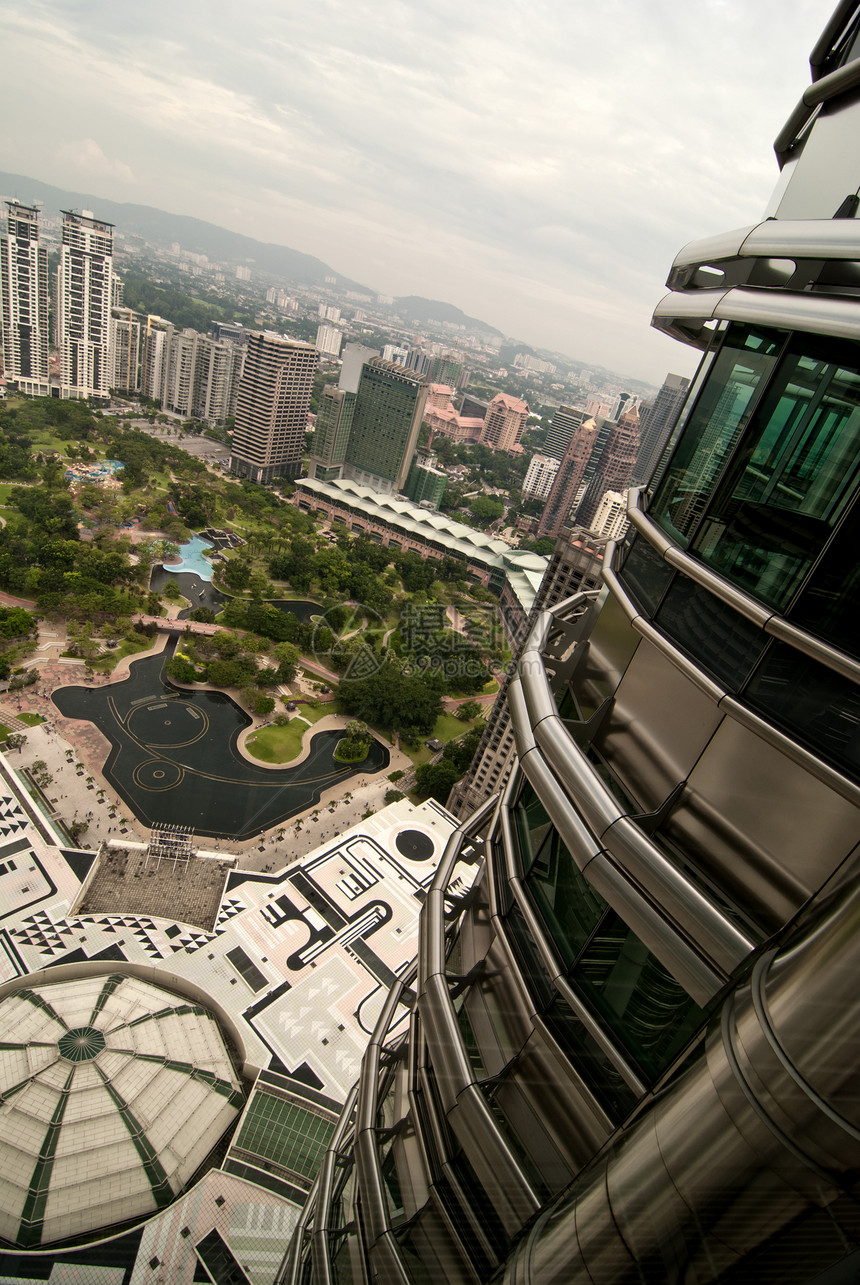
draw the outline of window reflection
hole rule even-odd
[[[785,337],[778,332],[756,331],[746,327],[734,327],[728,334],[711,370],[710,376],[669,465],[650,510],[653,518],[681,547],[686,547],[714,488],[715,482],[741,436],[754,410],[758,394],[773,368]]]
[[[702,559],[743,588],[782,611],[787,607],[827,540],[854,489],[860,461],[860,375],[857,370],[807,353],[789,355],[764,399],[727,479],[719,490],[695,542],[695,551]]]

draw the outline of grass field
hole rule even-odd
[[[264,762],[275,764],[282,764],[290,762],[296,758],[300,752],[304,733],[309,731],[309,725],[300,716],[294,716],[286,726],[270,725],[260,729],[247,738],[245,745],[251,755]]]
[[[18,714],[17,717],[19,721],[29,726],[40,726],[45,720],[41,715],[25,711]]]

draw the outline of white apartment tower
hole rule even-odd
[[[110,328],[113,272],[113,225],[94,218],[92,211],[63,211],[61,258],[57,276],[57,335],[61,361],[60,396],[69,399],[108,398],[114,374],[110,348]]]
[[[559,467],[559,463],[557,459],[539,454],[535,454],[530,463],[522,484],[522,494],[531,498],[544,499],[548,497],[554,479]]]
[[[311,394],[318,356],[315,346],[268,332],[252,332],[249,338],[244,369],[237,398],[231,467],[233,473],[259,483],[268,483],[278,477],[293,477],[299,475]]]
[[[4,373],[8,379],[17,383],[22,392],[32,395],[46,395],[48,391],[48,277],[47,252],[39,243],[38,208],[12,200],[7,201],[7,235],[0,240],[0,354]]]

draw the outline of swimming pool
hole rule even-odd
[[[179,553],[183,560],[179,563],[171,565],[164,564],[164,570],[172,573],[191,572],[197,574],[201,579],[211,583],[212,573],[212,567],[210,562],[204,555],[204,550],[211,548],[211,543],[195,535],[190,541],[179,547]]]

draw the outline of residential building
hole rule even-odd
[[[318,358],[315,346],[267,331],[250,333],[243,373],[238,389],[230,468],[233,473],[260,483],[268,483],[279,477],[296,477],[300,471],[311,394]]]
[[[854,287],[860,240],[853,141],[860,131],[856,78],[860,12],[853,0],[839,5],[811,57],[813,82],[775,141],[783,178],[760,224],[687,245],[676,258],[653,324],[703,353],[665,459],[648,490],[631,489],[629,538],[605,547],[601,593],[581,592],[536,615],[506,695],[517,751],[503,789],[462,821],[422,908],[417,967],[396,979],[379,1013],[354,1097],[345,1108],[284,1264],[282,1285],[361,1280],[597,1285],[850,1282],[860,1260],[856,1206],[860,932],[860,650],[856,625],[857,539],[860,517],[860,300]],[[483,854],[483,878],[462,897],[446,873],[461,851]]]
[[[113,355],[113,373],[111,386],[118,391],[137,393],[140,388],[141,327],[142,315],[129,308],[116,305],[111,308],[110,329],[110,348]]]
[[[555,477],[559,468],[559,460],[538,453],[533,456],[523,480],[522,493],[524,498],[546,499],[549,495]]]
[[[669,372],[650,409],[640,411],[640,443],[633,472],[633,479],[637,484],[647,483],[652,476],[680,412],[690,381],[684,377]]]
[[[518,445],[524,431],[529,413],[529,406],[524,402],[508,394],[498,393],[490,403],[481,430],[480,442],[498,451],[510,451]]]
[[[597,508],[595,516],[588,527],[596,535],[605,539],[618,541],[622,540],[629,526],[627,511],[626,492],[608,490],[604,493]]]
[[[141,329],[140,389],[142,396],[162,404],[164,390],[164,379],[171,338],[174,332],[173,324],[163,318],[151,314],[146,316]]]
[[[47,252],[40,242],[39,209],[11,199],[6,204],[6,235],[0,239],[0,362],[7,381],[14,381],[22,392],[35,396],[48,395],[49,297]]]
[[[339,358],[343,336],[343,332],[337,325],[322,324],[317,327],[316,346],[321,355],[335,358]]]
[[[63,211],[61,255],[57,275],[57,335],[60,354],[60,397],[74,399],[109,398],[114,372],[110,343],[110,325],[113,271],[113,225],[95,218],[90,210]]]
[[[383,361],[396,364],[402,366],[406,366],[409,353],[408,348],[400,345],[390,343],[383,346],[381,356]]]
[[[427,386],[425,380],[397,364],[375,357],[362,365],[344,466],[344,476],[372,489],[388,494],[403,490],[416,446],[426,400]]]

